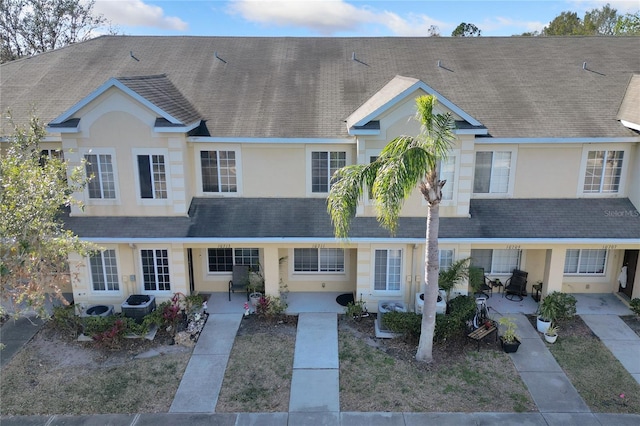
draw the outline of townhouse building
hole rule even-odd
[[[234,265],[250,265],[263,273],[267,293],[276,295],[283,284],[292,292],[353,292],[374,307],[380,299],[405,301],[410,307],[423,281],[427,205],[417,190],[405,203],[395,235],[378,225],[371,200],[362,199],[348,240],[337,241],[325,206],[333,172],[344,165],[373,162],[387,142],[400,135],[416,135],[420,129],[414,118],[416,96],[433,93],[439,99],[438,112],[453,114],[457,138],[439,172],[447,182],[440,211],[440,262],[443,267],[468,256],[491,277],[506,280],[515,268],[528,271],[528,288],[540,281],[543,292],[616,293],[627,299],[640,297],[640,272],[636,273],[640,243],[640,48],[638,37],[382,38],[289,38],[105,36],[0,66],[0,106],[19,122],[28,119],[32,109],[48,126],[42,149],[83,167],[92,178],[82,193],[75,194],[86,208],[73,208],[64,218],[67,228],[104,249],[86,258],[71,256],[72,291],[75,303],[120,305],[130,294],[153,294],[161,302],[176,292],[226,292]],[[618,282],[624,265],[627,282]],[[466,283],[455,290],[466,293]]]

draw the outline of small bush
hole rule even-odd
[[[539,307],[539,315],[545,319],[554,322],[562,321],[571,319],[576,314],[576,301],[575,297],[569,294],[555,291],[546,296],[542,301]]]
[[[256,313],[260,316],[267,317],[271,317],[278,316],[284,314],[288,306],[286,302],[282,298],[275,296],[267,295],[260,298],[256,307]]]
[[[631,300],[630,305],[631,310],[637,315],[640,315],[640,298],[635,298]]]
[[[385,314],[384,317],[384,325],[393,332],[402,334],[404,337],[417,340],[421,333],[421,324],[422,316],[418,314],[410,312],[397,312],[393,311]]]
[[[475,299],[469,296],[464,295],[460,295],[449,302],[449,315],[453,314],[459,317],[462,321],[472,320],[475,313],[476,308],[476,304]]]
[[[117,318],[109,329],[98,333],[92,336],[95,342],[100,346],[110,349],[116,349],[120,348],[121,344],[123,338],[126,333],[126,321],[124,321],[120,318]]]
[[[349,302],[345,309],[345,313],[348,319],[358,319],[365,311],[365,303],[362,299],[357,301]]]
[[[64,333],[69,333],[75,337],[81,329],[82,325],[79,317],[75,313],[75,308],[72,304],[67,306],[57,306],[53,308],[53,313],[52,317],[54,325],[57,329]]]

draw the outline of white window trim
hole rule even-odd
[[[232,250],[232,257],[233,265],[236,266],[236,262],[235,249],[257,249],[258,251],[259,262],[262,264],[261,255],[261,251],[259,247],[234,247],[228,248],[212,247],[208,247],[203,249],[203,257],[205,260],[203,264],[206,275],[211,276],[219,277],[224,276],[231,277],[233,272],[234,271],[210,271],[209,267],[209,263],[208,254],[209,249],[220,250],[224,250],[228,249]]]
[[[170,247],[162,246],[155,246],[153,247],[139,247],[137,255],[137,259],[139,274],[139,291],[146,294],[161,295],[173,294],[175,284],[173,275],[172,270],[173,272],[172,252]],[[170,290],[146,290],[144,280],[144,270],[142,260],[142,250],[162,250],[167,250],[167,255],[169,270],[170,282]],[[155,252],[154,254],[154,260],[155,258]],[[157,282],[156,287],[157,289]]]
[[[584,248],[586,249],[578,248],[571,248],[567,250],[579,250],[578,269],[579,271],[580,264],[580,260],[582,256],[582,252],[585,250],[605,250],[604,268],[602,273],[581,273],[579,272],[563,273],[564,276],[573,277],[601,277],[607,275],[607,269],[608,263],[610,259],[610,250],[593,248]],[[563,272],[566,265],[566,252],[565,254],[565,265],[563,265]]]
[[[138,205],[149,206],[160,206],[173,205],[172,192],[171,167],[169,153],[168,149],[158,148],[132,148],[132,159],[134,175],[135,189],[135,195]],[[154,198],[150,199],[145,198],[141,198],[140,191],[140,172],[138,166],[138,155],[145,155],[149,156],[154,155],[163,155],[165,163],[165,177],[167,184],[167,199],[158,199]]]
[[[313,192],[312,189],[312,152],[345,152],[345,165],[352,165],[351,150],[349,147],[341,146],[307,146],[305,152],[306,196],[316,198],[326,198],[329,192]]]
[[[519,261],[517,267],[518,269],[522,270],[525,263],[525,256],[526,250],[520,249],[507,249],[510,250],[517,250],[519,253]],[[485,274],[494,277],[510,277],[512,274],[512,272],[496,272],[484,270]],[[492,250],[492,257],[491,267],[493,270],[493,262],[494,258],[493,256],[493,252],[497,250],[508,250],[501,248],[489,248],[482,247],[478,248],[472,248],[471,250]],[[470,254],[471,257],[471,251]]]
[[[371,247],[371,256],[370,283],[372,294],[390,296],[403,294],[405,286],[405,270],[406,254],[404,249],[400,247],[385,247],[381,246],[379,247]],[[400,251],[401,262],[400,267],[400,281],[398,290],[381,290],[375,289],[375,252],[379,250],[384,250],[388,252],[389,250]]]
[[[610,198],[625,197],[628,171],[628,164],[630,161],[630,154],[628,146],[613,144],[607,145],[587,145],[583,146],[582,156],[578,178],[578,185],[576,195],[579,198]],[[589,151],[623,151],[623,162],[620,177],[620,183],[618,188],[618,192],[584,192],[584,182],[586,171]]]
[[[439,248],[438,252],[438,256],[439,268],[442,269],[442,252],[445,251],[450,251],[452,255],[451,257],[452,261],[452,264],[456,262],[456,260],[457,262],[455,249],[449,248]]]
[[[501,148],[499,147],[494,149],[483,149],[475,150],[473,154],[473,175],[471,179],[471,192],[472,198],[511,198],[513,195],[515,183],[517,156],[518,151],[517,148]],[[509,177],[508,188],[506,193],[478,193],[474,192],[474,188],[476,164],[475,164],[477,152],[510,152],[511,154]]]
[[[311,275],[315,276],[322,275],[344,275],[346,272],[346,262],[348,250],[341,247],[320,247],[322,248],[314,247],[296,247],[292,249],[292,267],[294,275]],[[317,250],[318,258],[318,266],[320,269],[320,251],[326,249],[339,249],[343,250],[343,259],[344,271],[295,271],[295,249],[310,249]]]
[[[301,272],[295,271],[295,267],[294,248],[287,249],[288,250],[288,259],[291,260],[287,262],[288,266],[288,277],[289,281],[312,282],[322,281],[331,282],[343,282],[350,273],[350,265],[351,249],[338,246],[315,247],[301,245],[303,246],[296,246],[295,248],[313,248],[317,249],[324,248],[340,248],[344,250],[344,272],[319,272],[307,271]]]
[[[194,154],[194,160],[196,175],[196,196],[201,197],[209,197],[213,198],[218,197],[237,197],[242,196],[243,191],[242,178],[242,155],[241,146],[237,144],[217,144],[215,145],[207,145],[205,146],[195,145]],[[235,152],[236,170],[236,178],[237,192],[203,192],[203,182],[200,155],[200,151],[231,151]]]
[[[84,161],[86,155],[110,155],[113,169],[115,192],[115,198],[111,199],[99,198],[90,198],[89,193],[88,185],[85,185],[83,193],[84,197],[84,205],[121,205],[120,201],[121,197],[120,193],[118,172],[117,157],[116,159],[115,149],[111,148],[89,148],[79,150],[80,160]],[[82,165],[84,175],[86,176],[86,166]]]
[[[118,277],[118,290],[95,290],[93,280],[90,261],[90,256],[86,256],[86,260],[88,281],[91,294],[95,296],[106,296],[110,297],[117,296],[123,294],[123,283],[121,277],[122,277],[120,255],[118,248],[114,246],[106,246],[100,251],[110,250],[114,250],[115,252],[116,267],[118,272],[117,279]],[[103,264],[103,270],[104,268],[104,262]]]

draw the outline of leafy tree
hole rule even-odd
[[[555,18],[542,30],[542,34],[547,36],[562,35],[585,35],[584,27],[581,20],[578,16],[576,12],[565,11]]]
[[[471,23],[462,22],[455,28],[451,35],[455,37],[468,37],[481,36],[481,31],[478,27]]]
[[[95,0],[84,1],[78,0],[0,0],[0,37],[2,45],[0,51],[0,63],[59,48],[77,42],[86,40],[94,36],[93,31],[105,25],[106,19],[101,15],[92,14]]]
[[[636,12],[635,14],[628,13],[623,16],[619,17],[614,28],[614,35],[640,35],[640,12]]]
[[[416,98],[417,109],[416,118],[422,124],[419,136],[403,136],[396,138],[387,144],[376,161],[369,164],[359,164],[346,166],[336,171],[327,202],[336,237],[347,239],[351,220],[355,215],[358,202],[365,192],[365,187],[371,188],[371,195],[377,208],[377,215],[380,223],[394,233],[397,227],[398,218],[404,201],[417,186],[428,203],[428,210],[426,224],[425,282],[422,287],[425,297],[421,327],[421,334],[416,357],[418,361],[431,362],[438,292],[439,259],[438,253],[439,206],[442,199],[442,189],[446,182],[439,179],[438,168],[439,161],[446,157],[454,138],[454,121],[450,114],[437,114],[433,111],[437,101],[434,96],[428,95]]]
[[[0,287],[3,299],[12,303],[18,316],[25,310],[35,310],[39,315],[44,315],[44,303],[48,293],[61,298],[61,286],[69,281],[70,275],[67,260],[70,253],[85,255],[93,246],[64,229],[60,219],[61,207],[68,206],[73,202],[72,193],[83,188],[84,180],[82,167],[72,168],[67,178],[67,164],[61,159],[44,157],[39,148],[39,143],[45,135],[44,128],[37,118],[32,117],[27,125],[17,126],[10,120],[14,132],[8,139],[7,146],[0,159]]]
[[[583,22],[586,34],[614,35],[615,26],[619,18],[617,11],[608,4],[607,4],[600,9],[596,9],[586,12]]]
[[[430,37],[440,37],[440,31],[437,25],[431,25],[427,31],[427,36]]]

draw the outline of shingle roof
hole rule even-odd
[[[333,238],[333,230],[324,199],[274,198],[194,198],[190,207],[189,218],[133,217],[70,217],[65,220],[68,227],[83,238]],[[627,198],[596,198],[592,199],[471,199],[471,218],[440,218],[440,239],[520,239],[524,241],[528,239],[611,239],[640,240],[640,214]],[[352,223],[350,237],[371,239],[392,237],[387,230],[380,227],[374,217],[356,217]],[[399,226],[395,237],[401,239],[424,239],[426,227],[426,217],[403,218],[399,219]]]
[[[619,110],[617,118],[623,120],[639,125],[640,125],[640,75],[635,75],[630,78],[629,84]]]
[[[273,137],[335,138],[347,137],[345,119],[397,75],[420,80],[486,126],[493,137],[623,137],[637,135],[617,122],[616,116],[631,75],[640,72],[640,39],[636,37],[548,37],[464,38],[460,37],[396,38],[292,38],[105,36],[54,51],[0,65],[0,110],[11,109],[17,119],[27,118],[34,103],[43,122],[50,122],[112,77],[164,74],[203,117],[212,136],[231,137]]]

